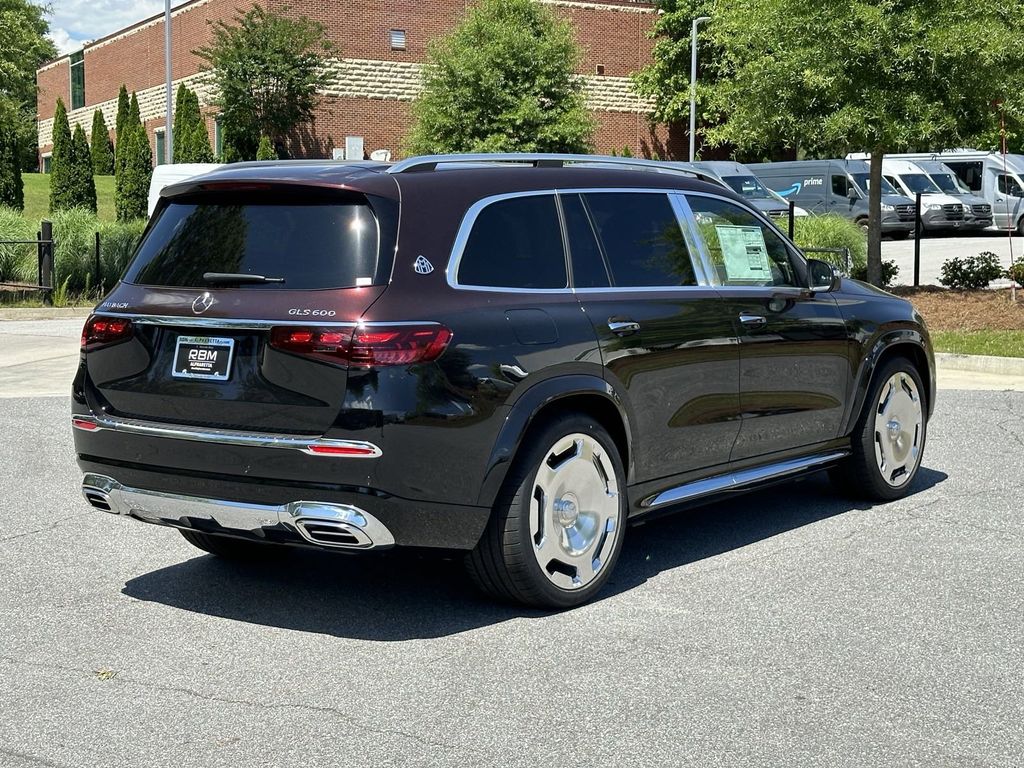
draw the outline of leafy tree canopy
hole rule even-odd
[[[306,17],[292,18],[256,6],[243,14],[235,17],[232,24],[220,21],[213,24],[213,43],[194,52],[206,61],[220,95],[217,100],[226,137],[234,144],[233,149],[246,158],[254,158],[260,136],[266,135],[276,142],[284,142],[293,129],[312,118],[318,88],[327,80],[322,68],[331,45],[323,25]]]
[[[415,125],[408,142],[410,151],[417,153],[511,151],[586,152],[590,147],[595,124],[586,108],[581,81],[574,75],[580,56],[570,23],[559,19],[547,8],[529,0],[480,0],[466,15],[453,32],[431,44],[423,93],[414,106]]]
[[[842,155],[851,150],[872,151],[872,225],[868,272],[873,283],[879,279],[880,162],[885,152],[967,146],[988,136],[998,121],[997,101],[1014,117],[1023,113],[1024,102],[1019,73],[1024,70],[1024,0],[980,4],[966,0],[903,0],[899,2],[868,0],[830,3],[808,0],[663,0],[654,65],[638,78],[642,88],[655,96],[659,119],[678,120],[687,116],[690,20],[701,14],[713,17],[700,30],[702,67],[699,94],[704,139],[711,144],[730,144],[742,151],[767,151],[778,147],[799,148],[812,156]]]

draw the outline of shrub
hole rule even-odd
[[[1024,260],[1018,260],[1012,264],[1010,268],[1005,272],[1005,277],[1020,286],[1024,287]]]
[[[899,272],[899,268],[894,260],[883,260],[881,264],[881,288],[887,288],[892,287]],[[851,277],[860,281],[867,282],[867,269],[866,264],[856,267],[852,270]]]
[[[274,160],[278,159],[276,152],[270,142],[269,138],[264,135],[260,139],[256,155],[256,161],[263,161]]]
[[[110,140],[109,133],[102,111],[97,109],[94,113],[91,132],[90,145],[94,175],[112,175],[114,170],[113,146]]]
[[[76,124],[73,135],[71,149],[71,175],[69,182],[71,186],[68,196],[69,207],[81,207],[96,212],[97,208],[97,197],[95,183],[93,176],[93,162],[90,147],[84,131],[80,124]]]
[[[13,282],[35,282],[37,274],[36,255],[36,246],[29,245],[0,244],[0,281]],[[33,239],[36,233],[32,226],[19,211],[0,205],[0,240],[24,240]]]
[[[73,144],[66,108],[62,99],[57,98],[52,133],[52,152],[50,178],[49,210],[53,212],[73,207],[71,200],[74,174],[72,160]]]
[[[0,103],[0,205],[8,206],[20,210],[24,208],[24,193],[20,162],[21,155],[16,112]]]
[[[135,248],[146,225],[144,218],[120,222],[104,222],[99,224],[102,281],[97,287],[102,290],[108,289],[121,277],[134,254]]]
[[[185,85],[180,85],[177,93],[173,127],[174,137],[174,163],[209,163],[214,159],[205,122],[201,114],[197,94]]]
[[[1000,266],[998,258],[994,253],[985,251],[976,256],[950,259],[943,263],[939,282],[946,287],[959,290],[980,289],[986,288],[992,281],[1004,276],[1004,271]]]
[[[836,215],[823,215],[819,216],[802,216],[794,219],[794,241],[800,248],[849,248],[851,257],[851,274],[866,269],[867,243],[866,235],[861,228],[849,220]],[[830,263],[843,271],[846,267],[843,256],[837,254],[823,254],[811,253],[810,256]],[[786,226],[785,222],[780,222],[782,229]]]
[[[122,84],[119,91],[117,111],[115,121],[115,139],[114,172],[115,176],[120,175],[123,165],[121,154],[121,145],[125,135],[125,131],[130,109],[130,103],[126,86]]]
[[[120,173],[115,182],[115,207],[118,221],[124,221],[147,217],[149,187],[152,174],[152,157],[148,137],[141,123],[132,126],[130,116],[129,121],[124,130],[125,134],[119,156],[122,163]]]
[[[66,284],[66,289],[72,293],[81,293],[94,282],[95,244],[95,234],[99,225],[98,219],[93,212],[83,208],[74,208],[53,214],[54,263],[53,286],[60,286]]]

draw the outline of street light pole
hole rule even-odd
[[[690,91],[689,136],[689,161],[693,162],[695,157],[696,101],[697,57],[697,32],[699,24],[709,21],[712,17],[704,16],[693,19],[691,35],[691,58]]]
[[[165,0],[165,12],[164,16],[165,30],[165,68],[166,90],[165,155],[165,162],[169,164],[173,162],[173,100],[171,34],[171,0]]]

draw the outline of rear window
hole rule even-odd
[[[344,288],[387,283],[391,266],[379,263],[379,226],[369,203],[316,199],[304,201],[291,197],[284,203],[217,197],[176,199],[158,212],[124,278],[125,282],[153,286],[200,288],[223,287],[204,280],[204,273],[226,273],[281,278],[283,282],[257,283],[240,282],[237,286],[248,289],[309,289]]]

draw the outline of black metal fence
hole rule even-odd
[[[52,226],[52,222],[43,219],[35,240],[0,240],[0,245],[37,245],[37,279],[35,284],[0,282],[0,286],[16,288],[27,291],[41,291],[44,303],[49,303],[52,297],[54,268],[54,244]]]

